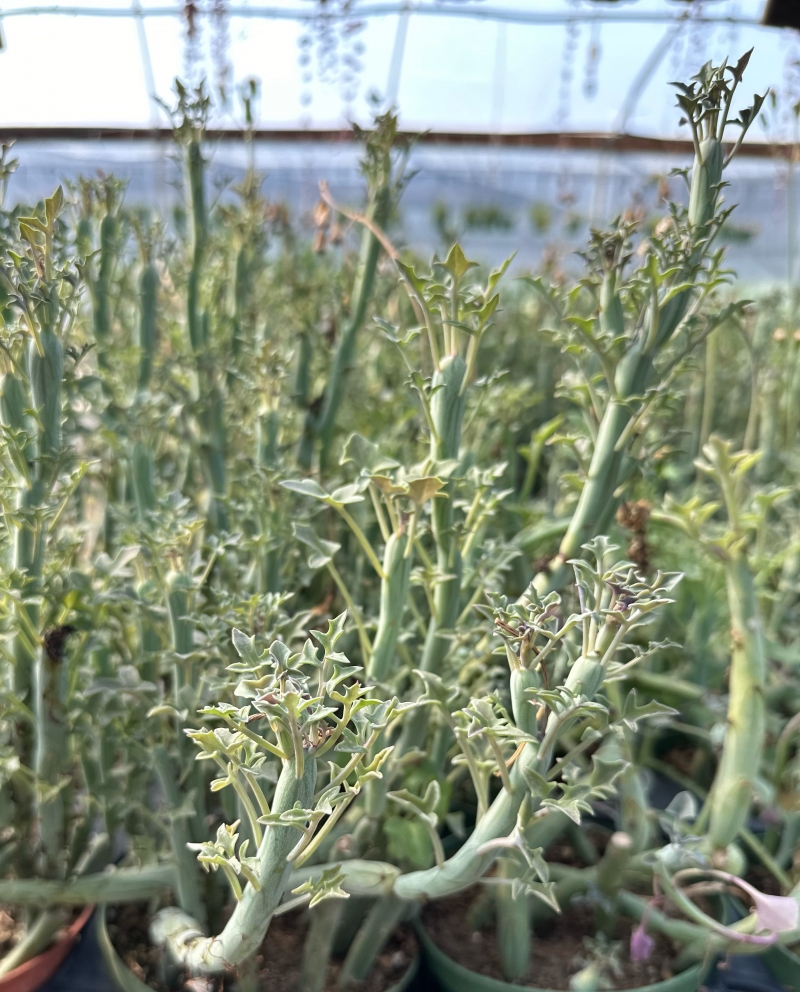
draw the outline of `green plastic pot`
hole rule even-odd
[[[524,990],[531,992],[555,992],[533,986],[513,984],[476,973],[457,963],[440,949],[435,944],[425,931],[421,923],[417,922],[417,931],[423,955],[428,967],[445,992],[520,992]],[[696,965],[670,979],[633,990],[633,992],[697,992],[701,981],[701,965]]]
[[[96,930],[98,942],[109,974],[121,992],[152,992],[149,986],[142,982],[124,963],[115,950],[107,930],[106,919],[106,908],[104,904],[98,909],[96,919]]]
[[[764,963],[772,974],[784,987],[792,992],[800,992],[800,957],[780,945],[775,945],[763,954]]]
[[[120,992],[152,992],[151,988],[134,975],[121,959],[114,948],[107,930],[104,906],[97,911],[97,936],[106,966],[110,975],[116,984]],[[417,953],[400,979],[386,990],[386,992],[404,992],[415,976],[419,966],[421,954]]]

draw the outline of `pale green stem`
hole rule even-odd
[[[381,564],[372,546],[357,523],[343,505],[335,507],[346,522],[366,554],[377,574],[382,580],[385,576]]]

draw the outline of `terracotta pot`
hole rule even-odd
[[[553,992],[535,986],[512,984],[474,972],[459,964],[443,952],[428,935],[421,923],[417,923],[417,930],[425,960],[430,971],[445,992]],[[696,965],[670,979],[633,990],[633,992],[697,992],[701,979],[701,967]]]
[[[0,992],[35,992],[56,973],[89,921],[94,910],[94,906],[87,906],[64,934],[46,950],[0,978]]]

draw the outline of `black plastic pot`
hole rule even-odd
[[[784,986],[771,973],[762,956],[730,956],[726,962],[721,962],[710,977],[706,980],[705,985],[709,992],[784,992]],[[789,986],[792,990],[796,986]]]
[[[73,947],[56,974],[40,987],[39,992],[118,992],[117,986],[109,974],[105,964],[98,940],[98,912],[96,909],[81,938]]]

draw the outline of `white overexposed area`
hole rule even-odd
[[[238,130],[244,123],[241,89],[252,77],[259,82],[254,124],[260,131],[299,131],[291,141],[265,137],[254,142],[254,154],[268,197],[286,203],[300,223],[313,207],[322,178],[343,201],[358,202],[363,186],[353,142],[323,142],[311,132],[369,124],[374,113],[394,106],[406,131],[457,132],[484,138],[455,145],[419,144],[410,164],[418,173],[403,198],[394,236],[425,254],[440,246],[444,221],[478,257],[494,258],[518,249],[517,267],[537,266],[544,250],[557,250],[569,265],[570,253],[584,242],[589,229],[634,204],[651,210],[671,168],[688,164],[679,152],[622,152],[611,143],[602,150],[492,146],[486,136],[574,132],[688,139],[670,82],[687,79],[707,60],[719,61],[755,49],[736,106],[746,106],[755,91],[774,93],[747,138],[776,153],[738,158],[727,177],[733,186],[725,197],[739,206],[727,230],[731,262],[746,282],[786,280],[793,252],[789,218],[793,175],[784,144],[800,140],[800,32],[760,25],[765,0],[265,0],[87,0],[43,4],[35,0],[16,0],[0,11],[0,128],[19,138],[14,153],[20,164],[6,194],[11,202],[34,202],[62,182],[102,170],[128,180],[128,201],[174,203],[180,195],[180,173],[168,140],[70,140],[69,128],[168,129],[176,76],[193,86],[204,80],[214,98],[211,126]],[[241,175],[247,163],[244,144],[227,140],[208,144],[212,178],[220,188]],[[490,223],[470,223],[476,209],[490,212]],[[673,194],[680,195],[680,180],[671,179]]]

